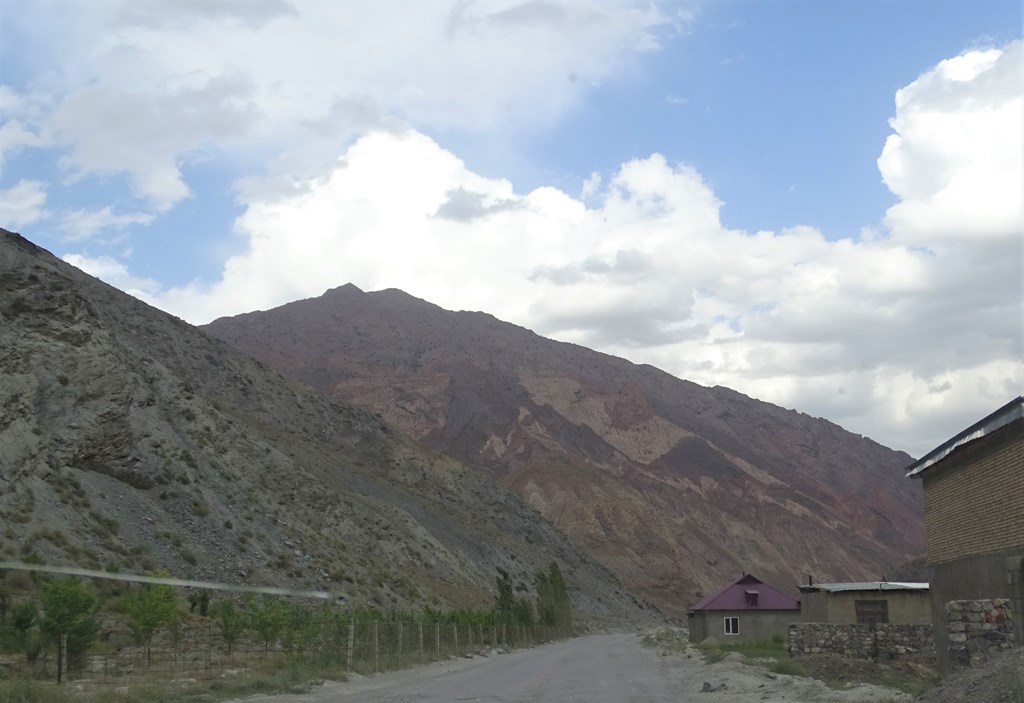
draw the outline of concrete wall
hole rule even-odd
[[[821,591],[806,591],[801,593],[801,621],[805,623],[820,623],[857,624],[855,604],[856,600],[885,600],[888,604],[889,624],[932,624],[933,620],[928,591],[914,591],[874,590],[872,591],[847,591],[832,593]]]
[[[760,641],[769,640],[775,637],[786,638],[790,624],[800,620],[800,612],[795,610],[790,611],[764,610],[740,610],[736,611],[698,611],[687,615],[690,629],[690,641],[697,643],[711,636],[722,643],[745,641]],[[739,635],[725,635],[724,622],[725,617],[737,617],[739,621]]]
[[[791,625],[788,632],[788,652],[795,657],[824,653],[837,655],[849,658],[886,661],[894,659],[932,657],[934,650],[934,629],[931,625],[883,624],[873,625],[801,623]]]

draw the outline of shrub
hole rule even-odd
[[[80,663],[82,655],[89,649],[101,626],[94,616],[99,608],[99,599],[93,592],[85,588],[80,581],[74,578],[64,578],[45,583],[42,590],[43,611],[40,626],[45,638],[45,644],[49,646],[59,646],[60,636],[67,635],[67,650],[70,662]]]

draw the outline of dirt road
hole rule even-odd
[[[444,703],[456,702],[491,703],[751,703],[763,701],[829,701],[852,703],[901,701],[909,698],[874,686],[859,686],[852,690],[835,691],[818,681],[768,673],[764,669],[742,662],[740,655],[728,655],[723,661],[708,666],[699,654],[662,653],[659,649],[644,647],[637,634],[592,636],[484,658],[454,660],[418,669],[365,677],[342,683],[329,683],[305,695],[257,696],[245,699],[246,703]],[[715,689],[712,693],[701,692],[705,682]]]

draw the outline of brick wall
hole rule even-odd
[[[946,603],[946,625],[950,662],[956,665],[973,666],[983,663],[1002,650],[1012,648],[1014,641],[1014,630],[1012,612],[1008,603],[1005,599],[952,601]]]
[[[973,555],[989,553],[1024,546],[1024,500],[1024,422],[1017,421],[991,436],[979,440],[959,450],[923,475],[929,562],[936,564]]]
[[[885,660],[934,656],[933,625],[914,625],[883,623],[874,625],[802,623],[790,626],[788,636],[788,650],[791,656],[797,657],[815,654],[831,654],[857,659]]]

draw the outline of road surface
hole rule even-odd
[[[455,702],[488,703],[663,703],[679,701],[678,693],[673,694],[664,659],[651,649],[642,647],[638,635],[630,634],[590,636],[476,660],[460,660],[419,669],[363,678],[351,682],[328,685],[314,692],[300,696],[259,696],[246,700],[279,703],[447,703]]]
[[[352,681],[328,683],[305,695],[256,695],[237,703],[669,703],[879,703],[910,702],[911,696],[884,687],[865,684],[836,688],[814,679],[773,673],[736,653],[727,654],[721,661],[709,665],[697,649],[667,651],[662,647],[643,647],[639,634],[591,636],[483,658],[455,659],[418,668],[366,677],[354,676]],[[711,693],[702,692],[705,684],[712,689]]]

